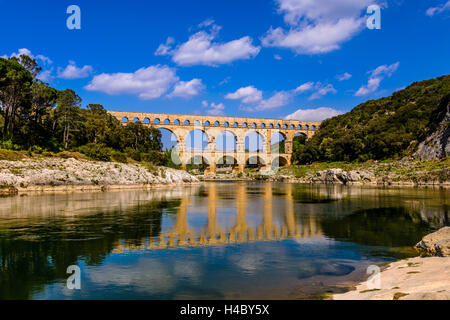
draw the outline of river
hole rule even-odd
[[[449,224],[450,190],[410,188],[393,188],[307,185],[277,183],[217,182],[145,191],[124,191],[62,194],[31,194],[0,198],[0,300],[7,299],[319,299],[330,292],[343,292],[356,283],[367,279],[367,268],[371,265],[380,266],[388,262],[418,255],[412,247],[425,235]],[[69,283],[80,285],[70,290],[67,279],[73,275],[79,278]]]

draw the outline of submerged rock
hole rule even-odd
[[[450,256],[450,227],[445,227],[435,232],[425,236],[415,247],[419,252],[425,255],[447,257],[445,256]]]

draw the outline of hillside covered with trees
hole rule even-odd
[[[426,139],[431,124],[437,112],[450,99],[450,74],[438,78],[414,83],[402,90],[396,92],[391,96],[375,100],[371,100],[359,105],[347,113],[324,121],[319,131],[308,141],[301,143],[294,143],[294,162],[298,164],[305,164],[317,161],[364,161],[371,160],[396,159],[413,154],[420,142]]]
[[[81,99],[73,90],[69,89],[60,91],[39,80],[38,75],[41,70],[35,60],[25,55],[19,57],[12,57],[8,59],[0,58],[0,148],[14,150],[27,150],[32,153],[71,151],[78,151],[96,160],[108,161],[112,158],[117,161],[124,160],[128,157],[138,161],[144,158],[156,164],[165,164],[165,157],[160,152],[162,147],[160,130],[144,126],[140,123],[133,123],[127,126],[122,126],[119,120],[112,117],[100,104],[90,104],[85,108],[81,108]]]

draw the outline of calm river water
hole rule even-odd
[[[366,267],[417,255],[412,248],[424,235],[450,223],[449,219],[450,191],[433,189],[320,186],[274,183],[227,183],[223,182],[148,191],[125,191],[117,192],[34,195],[0,198],[0,299],[316,299],[328,292],[341,292],[356,282],[367,279]],[[80,289],[67,289],[67,268],[72,265],[80,267]]]

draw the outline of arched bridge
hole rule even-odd
[[[223,164],[225,158],[228,165],[230,160],[236,170],[242,172],[248,163],[255,163],[266,169],[270,169],[275,163],[281,166],[291,164],[293,138],[300,133],[310,139],[319,128],[321,123],[291,120],[238,117],[187,115],[178,114],[107,111],[124,125],[133,122],[139,122],[158,129],[166,129],[173,133],[177,141],[177,149],[180,161],[183,168],[196,157],[201,157],[208,166],[207,171],[214,174],[217,164]],[[207,146],[199,150],[190,148],[186,146],[188,135],[195,130],[201,131],[206,136]],[[234,135],[235,145],[234,150],[216,150],[216,138],[225,132]],[[272,144],[272,137],[279,133],[284,139],[284,152],[280,153],[276,150],[271,150]],[[256,144],[262,146],[252,150],[246,150],[246,139],[251,133],[253,137],[257,136],[259,140]]]

